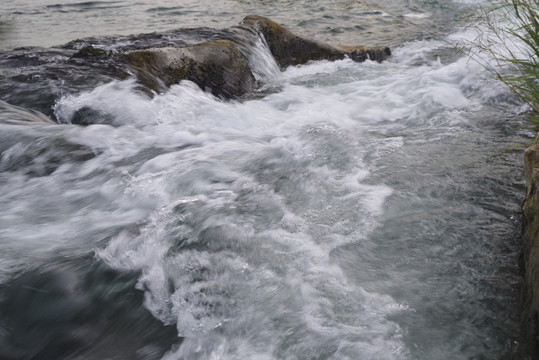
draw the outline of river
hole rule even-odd
[[[525,194],[521,151],[534,137],[521,114],[523,108],[481,65],[454,49],[454,42],[474,37],[458,20],[462,11],[474,10],[482,1],[378,0],[372,2],[319,0],[128,1],[18,0],[0,3],[1,100],[43,112],[61,124],[11,122],[8,113],[0,114],[0,359],[363,359],[422,359],[426,360],[526,358],[519,345],[520,274],[518,266],[521,220],[520,206]],[[240,101],[223,101],[185,81],[154,97],[140,91],[134,79],[105,82],[89,77],[66,83],[31,72],[33,66],[65,57],[66,48],[56,47],[75,39],[74,48],[91,43],[108,50],[122,49],[134,40],[129,34],[164,32],[179,28],[234,26],[248,13],[267,16],[299,34],[331,43],[391,46],[393,56],[385,62],[321,61],[280,71],[265,48],[260,49],[258,78],[266,84],[256,97]],[[70,125],[74,114],[88,114],[80,109],[91,109],[91,126]]]

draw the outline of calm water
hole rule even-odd
[[[100,35],[124,35],[204,26],[221,28],[236,25],[248,14],[256,14],[266,16],[305,36],[336,43],[357,43],[374,46],[385,45],[394,45],[428,35],[421,27],[437,34],[443,34],[452,28],[459,17],[458,11],[474,4],[473,0],[448,1],[380,0],[374,2],[326,0],[322,1],[294,0],[223,0],[212,2],[190,0],[178,1],[125,1],[97,1],[11,0],[0,3],[0,50],[20,46],[48,46],[59,45],[77,38]]]
[[[474,36],[458,24],[459,12],[474,9],[478,1],[376,1],[376,7],[355,1],[91,1],[16,1],[0,3],[0,44],[2,59],[0,99],[47,113],[62,124],[14,123],[12,113],[0,112],[0,359],[420,359],[522,359],[518,341],[520,205],[524,197],[522,150],[535,134],[523,129],[522,108],[483,68],[453,50],[450,42]],[[384,63],[317,62],[279,72],[265,47],[253,52],[259,78],[269,86],[254,100],[223,102],[186,81],[152,98],[139,91],[133,79],[103,83],[90,77],[65,83],[32,71],[44,59],[60,64],[68,50],[10,49],[22,46],[54,46],[79,38],[105,48],[120,49],[129,41],[124,35],[202,26],[221,28],[237,24],[246,14],[266,15],[300,34],[334,43],[392,46],[394,56]],[[90,109],[94,124],[85,127],[69,124],[80,109]],[[19,66],[7,67],[8,59],[20,59]]]

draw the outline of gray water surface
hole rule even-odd
[[[255,14],[268,17],[303,35],[332,43],[357,44],[372,46],[392,46],[421,37],[443,36],[455,23],[459,16],[457,10],[468,8],[469,4],[439,1],[404,1],[381,0],[372,2],[327,0],[321,1],[299,0],[282,0],[264,1],[226,0],[214,2],[196,1],[130,1],[24,0],[13,0],[0,3],[0,49],[8,49],[21,46],[50,46],[59,45],[75,39],[91,36],[125,35],[203,26],[221,28],[237,25],[246,15]]]

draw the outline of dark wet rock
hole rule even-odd
[[[71,58],[91,58],[107,56],[108,54],[107,52],[101,49],[93,47],[94,46],[86,46],[76,53],[71,56]]]
[[[90,107],[85,106],[76,110],[72,116],[69,122],[76,125],[85,125],[83,126],[94,124],[113,124],[113,116],[105,112],[91,108]]]
[[[221,31],[214,31],[212,37],[219,39],[185,47],[153,48],[128,52],[124,56],[135,70],[139,79],[143,85],[155,91],[163,91],[171,85],[183,80],[191,80],[202,88],[224,98],[235,98],[253,92],[257,86],[246,58],[248,52],[244,43],[252,41],[253,35],[262,35],[266,41],[272,54],[281,68],[317,60],[337,60],[349,57],[355,61],[375,60],[380,62],[390,55],[390,48],[369,48],[349,46],[335,46],[298,36],[268,18],[253,15],[245,17],[240,26]]]
[[[159,359],[175,344],[180,343],[175,326],[165,326],[151,315],[143,306],[144,292],[135,289],[138,273],[120,273],[88,259],[77,264],[61,265],[55,268],[41,268],[29,271],[0,287],[1,298],[0,305],[0,359],[89,359]]]
[[[391,50],[387,47],[373,47],[351,46],[339,45],[338,47],[344,51],[346,56],[357,62],[362,62],[368,60],[376,61],[381,62],[386,59],[391,55]]]
[[[125,65],[109,57],[102,57],[98,59],[70,58],[75,52],[58,49],[31,48],[15,50],[7,52],[0,52],[0,99],[17,106],[38,111],[56,121],[52,106],[62,95],[75,93],[91,89],[115,79],[126,79],[129,75]]]
[[[211,92],[215,95],[227,98],[235,98],[255,90],[256,82],[252,74],[247,61],[234,42],[227,40],[218,40],[181,48],[165,48],[149,49],[130,52],[124,55],[135,70],[142,84],[156,91],[161,91],[165,88],[178,83],[182,80],[191,80],[203,89]]]
[[[242,27],[263,34],[272,54],[279,65],[283,68],[292,65],[304,64],[310,61],[319,60],[336,60],[345,58],[347,56],[356,61],[364,61],[368,59],[374,60],[380,62],[385,59],[391,54],[389,48],[385,47],[375,48],[366,48],[358,46],[343,46],[337,47],[321,42],[305,38],[294,34],[279,24],[267,18],[255,15],[251,15],[244,18],[240,25]]]
[[[523,227],[523,241],[521,253],[521,268],[524,274],[523,295],[523,305],[522,323],[527,347],[536,359],[539,355],[539,143],[537,143],[525,151],[524,160],[526,179],[526,197],[522,207],[524,216]]]

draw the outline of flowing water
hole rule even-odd
[[[0,359],[494,359],[525,358],[519,347],[519,268],[520,205],[524,195],[521,153],[534,134],[523,128],[522,107],[479,65],[455,51],[449,42],[472,36],[456,22],[460,12],[475,8],[477,1],[380,0],[375,8],[356,1],[161,1],[16,1],[0,4],[0,48],[4,49],[2,60],[19,58],[19,66],[4,66],[4,83],[0,87],[1,100],[45,112],[63,125],[16,121],[23,110],[3,104],[0,128]],[[323,61],[279,71],[262,42],[250,52],[250,61],[264,87],[257,97],[242,101],[222,101],[186,81],[150,98],[132,79],[100,83],[90,76],[68,83],[47,81],[27,69],[46,60],[57,65],[68,50],[35,48],[7,50],[16,46],[52,46],[82,37],[95,36],[74,45],[93,43],[108,49],[119,49],[133,40],[123,35],[201,26],[227,28],[252,13],[268,16],[301,34],[334,43],[390,45],[394,55],[386,62]],[[70,124],[75,114],[92,116],[89,127]]]

